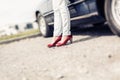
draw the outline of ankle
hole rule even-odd
[[[66,35],[62,36],[62,37],[61,41],[63,41],[69,38],[72,38],[72,35]]]

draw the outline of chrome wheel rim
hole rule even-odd
[[[44,18],[42,17],[40,17],[39,24],[41,33],[44,35],[46,34],[46,23]]]
[[[112,7],[111,5],[112,9],[111,7],[112,11],[112,14],[115,21],[119,26],[120,28],[120,0],[112,0]]]

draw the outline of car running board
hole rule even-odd
[[[83,19],[89,18],[93,16],[98,16],[98,12],[94,12],[92,13],[91,13],[84,15],[76,17],[69,19],[72,21]],[[49,23],[47,24],[49,25],[53,25],[55,23],[53,22]]]
[[[75,2],[69,4],[68,6],[73,6],[74,5],[79,4],[85,1],[86,0],[79,0]]]

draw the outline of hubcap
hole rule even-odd
[[[111,7],[112,11],[113,17],[116,23],[120,26],[120,0],[112,0],[112,7],[111,5],[112,9]]]
[[[39,24],[41,33],[44,35],[47,33],[45,33],[46,31],[46,23],[44,18],[42,17],[40,17]]]

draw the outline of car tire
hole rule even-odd
[[[51,37],[53,32],[53,29],[50,28],[50,25],[49,27],[45,19],[42,15],[38,15],[38,19],[37,17],[38,20],[37,20],[39,28],[40,31],[43,37]]]
[[[119,36],[120,36],[120,0],[105,0],[105,15],[109,26],[113,33]]]

